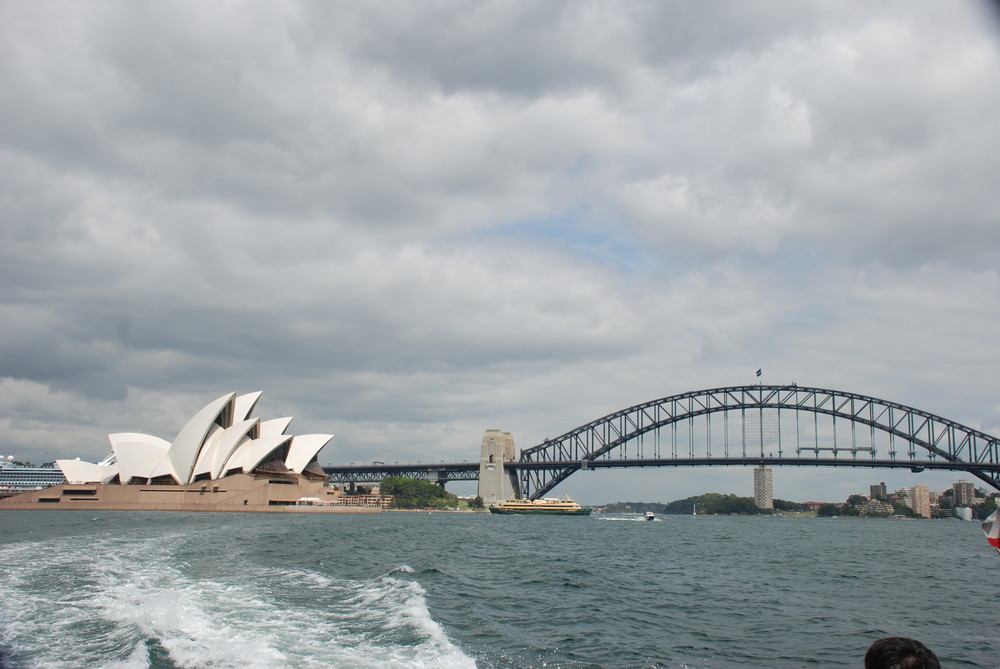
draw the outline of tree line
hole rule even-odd
[[[779,499],[773,499],[774,509],[762,509],[757,507],[752,497],[742,497],[732,494],[708,493],[665,503],[631,502],[616,502],[606,506],[606,513],[625,513],[629,512],[642,513],[649,511],[658,514],[678,514],[689,515],[696,510],[700,514],[741,515],[770,515],[777,511],[802,511],[804,506],[797,503]]]
[[[381,494],[394,496],[393,508],[407,509],[428,508],[436,509],[453,508],[458,507],[458,499],[456,495],[449,493],[441,486],[427,481],[403,477],[387,477],[380,483],[380,490]]]

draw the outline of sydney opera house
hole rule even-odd
[[[262,392],[239,395],[234,392],[218,398],[201,409],[181,428],[172,442],[138,432],[109,434],[112,452],[98,464],[69,459],[55,461],[68,483],[1,499],[0,508],[60,508],[132,510],[200,510],[239,511],[348,510],[347,500],[329,484],[316,456],[334,437],[328,434],[288,435],[291,417],[264,420],[251,416]]]

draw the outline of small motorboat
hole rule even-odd
[[[648,521],[653,521],[655,518],[654,512],[648,511],[646,512],[645,513],[645,520]]]

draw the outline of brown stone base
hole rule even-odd
[[[320,480],[310,480],[303,476],[283,474],[273,475],[234,474],[225,478],[186,485],[64,484],[0,499],[0,510],[135,510],[324,513],[378,513],[382,508],[365,506],[348,506],[349,498]],[[303,505],[302,498],[320,500]]]

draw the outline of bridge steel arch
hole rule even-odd
[[[966,471],[1000,491],[1000,439],[942,417],[904,405],[854,393],[792,385],[749,385],[695,391],[658,399],[617,411],[521,452],[519,460],[507,465],[518,496],[537,500],[576,471],[606,467],[759,464],[806,466],[907,467],[917,472],[928,468]],[[658,451],[653,459],[627,454],[627,445],[663,428],[711,414],[739,412],[742,432],[739,444],[730,444],[729,426],[725,427],[724,456],[712,456],[711,419],[706,419],[708,434],[701,453],[692,439],[686,454],[679,457],[675,442],[668,458]],[[804,448],[797,444],[795,458],[784,457],[780,435],[782,411],[795,411],[797,433],[800,414],[831,417],[832,439],[820,446],[817,426],[815,444]],[[778,457],[765,453],[763,426],[765,409],[777,411]],[[753,429],[760,428],[759,452],[747,453],[746,412],[760,416]],[[850,422],[850,445],[837,447],[837,420]],[[878,459],[877,433],[890,440],[889,458]],[[856,426],[868,427],[871,439],[868,446],[857,446]],[[896,439],[908,446],[901,457],[895,447]],[[831,452],[834,457],[819,459],[819,452]],[[740,453],[729,453],[738,446]],[[801,457],[810,452],[814,457]]]

